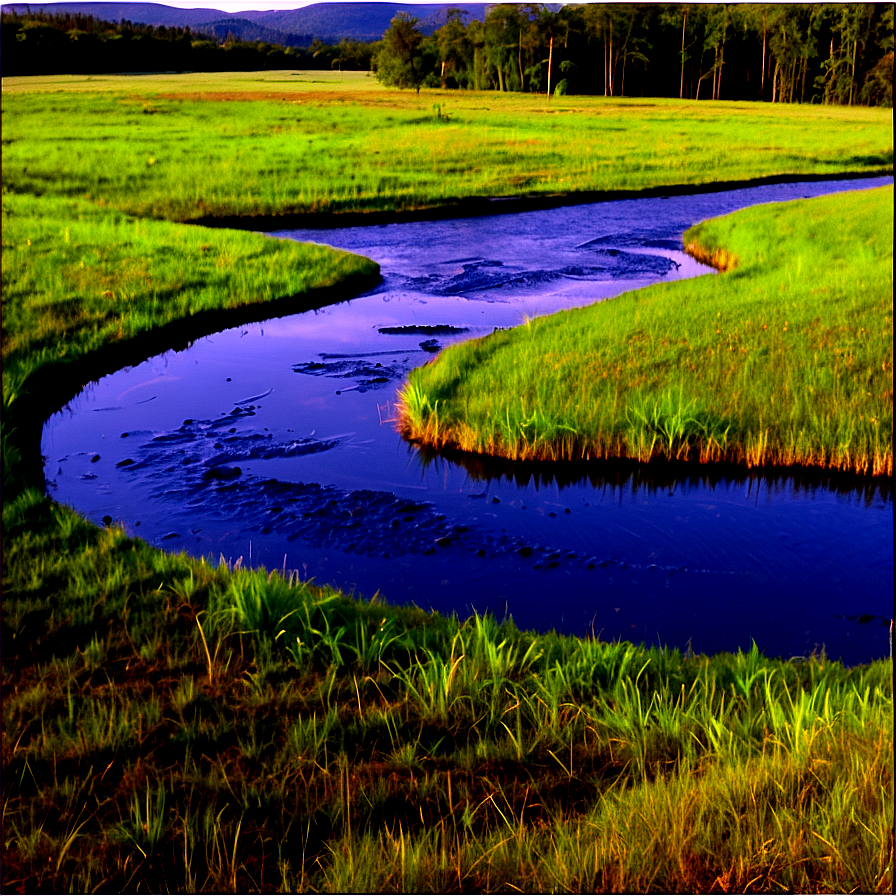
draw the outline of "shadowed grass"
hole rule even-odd
[[[401,394],[400,428],[407,437],[425,444],[522,459],[568,459],[628,456],[644,461],[657,457],[757,464],[804,464],[879,476],[892,474],[892,187],[786,204],[758,207],[696,226],[684,236],[689,247],[731,269],[723,275],[652,287],[583,309],[561,313],[447,349],[435,361],[412,372]]]
[[[137,890],[346,892],[353,889],[449,892],[562,889],[612,892],[754,890],[887,892],[892,880],[892,662],[851,669],[815,657],[801,663],[767,660],[756,651],[706,658],[618,643],[525,633],[485,616],[461,621],[375,603],[358,603],[275,573],[216,567],[179,555],[164,555],[114,529],[102,531],[26,492],[4,509],[8,541],[3,613],[3,737],[4,887],[32,891]],[[281,636],[286,618],[313,618],[326,609],[332,643],[314,642],[299,656]],[[364,638],[391,625],[403,636],[383,647],[378,664],[362,663]],[[84,660],[100,631],[105,653],[101,668]],[[36,517],[49,512],[57,524],[36,528]]]

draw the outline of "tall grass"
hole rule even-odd
[[[211,891],[391,889],[436,891],[585,889],[616,891],[737,889],[888,892],[892,882],[892,662],[887,660],[851,670],[817,656],[798,663],[768,660],[757,651],[705,658],[614,642],[525,633],[486,616],[463,621],[373,602],[359,603],[285,575],[163,554],[115,529],[99,530],[28,490],[4,506],[3,733],[4,888],[33,890],[129,889]]]
[[[261,75],[150,76],[139,79],[106,78],[3,79],[4,183],[8,191],[79,198],[140,216],[184,221],[218,217],[431,209],[482,197],[550,196],[588,191],[635,190],[767,177],[884,172],[892,169],[891,117],[888,110],[665,100],[562,97],[546,105],[540,97],[454,91],[394,92],[353,74],[336,81],[283,71]],[[449,123],[433,111],[433,101],[451,114]]]
[[[804,464],[879,476],[892,475],[892,187],[782,205],[758,207],[698,225],[685,235],[685,243],[726,264],[736,257],[736,267],[719,276],[658,286],[583,309],[562,313],[445,350],[436,361],[412,372],[401,394],[400,425],[405,435],[421,443],[518,458],[661,457],[748,464]]]
[[[47,499],[26,473],[38,448],[20,435],[64,389],[77,389],[80,359],[133,360],[145,332],[186,339],[199,332],[202,309],[276,309],[270,298],[376,274],[364,261],[241,235],[133,219],[128,213],[183,215],[293,208],[283,185],[297,159],[298,122],[273,124],[272,116],[309,117],[309,138],[346,153],[342,125],[370,149],[376,127],[396,160],[379,159],[383,208],[439,201],[411,167],[466,165],[474,140],[486,136],[495,178],[482,192],[588,185],[583,166],[617,170],[605,183],[628,184],[620,165],[623,139],[597,159],[598,140],[582,139],[584,163],[544,151],[609,119],[649,126],[679,179],[688,157],[669,153],[686,133],[706,135],[698,118],[677,124],[687,106],[594,102],[562,108],[564,127],[529,100],[489,97],[451,95],[453,135],[422,150],[415,143],[430,127],[411,99],[379,89],[341,93],[343,81],[312,85],[289,73],[222,77],[4,80],[4,409],[2,667],[2,890],[13,892],[176,891],[199,892],[785,890],[891,892],[893,881],[892,661],[847,669],[820,656],[785,664],[752,652],[706,658],[618,643],[526,633],[486,616],[462,620],[350,598],[281,574],[162,553],[114,528],[100,529]],[[772,132],[812,166],[874,167],[881,145],[879,119],[854,110],[826,110],[838,150],[809,147],[805,123],[819,112],[726,106],[726,115],[766,120],[747,139]],[[645,390],[625,424],[642,419],[666,438],[691,419],[707,422],[705,406],[685,389],[663,401]],[[524,410],[500,424],[541,448],[551,446],[549,406],[528,398]],[[323,177],[314,184],[294,178],[322,208],[342,188]],[[466,371],[447,352],[433,370],[458,378]],[[569,415],[551,425],[572,440],[577,420]],[[813,330],[839,349],[845,329],[818,329]],[[545,179],[527,168],[534,161],[558,174]],[[723,106],[699,106],[721,126]],[[375,207],[365,181],[357,207]],[[718,177],[706,156],[697,178]],[[491,176],[485,167],[469,181],[471,189]]]
[[[889,660],[850,670],[816,657],[799,664],[767,660],[756,651],[709,658],[550,634],[535,636],[485,616],[462,621],[317,592],[296,579],[160,554],[114,530],[98,531],[58,508],[72,522],[65,542],[55,529],[14,544],[7,564],[4,669],[29,671],[8,680],[3,709],[5,886],[29,890],[154,889],[205,891],[400,889],[432,891],[585,889],[615,891],[740,889],[885,892],[892,882],[892,666]],[[331,636],[298,657],[280,636],[286,618],[306,618],[327,607]],[[373,666],[363,661],[364,632],[391,626],[404,633]],[[103,669],[90,667],[81,656],[99,629],[106,633]],[[19,570],[39,553],[45,558],[25,592]],[[84,617],[85,593],[106,595]],[[66,558],[62,547],[76,543],[79,553]],[[141,648],[149,642],[160,645],[148,658]]]

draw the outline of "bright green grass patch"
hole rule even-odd
[[[554,98],[441,91],[393,92],[362,77],[283,72],[260,76],[186,75],[96,79],[5,79],[4,84],[4,182],[7,190],[83,198],[142,216],[182,220],[238,215],[409,210],[450,205],[470,198],[548,195],[709,183],[769,176],[880,172],[892,169],[892,122],[889,110],[874,109],[570,97]]]
[[[80,356],[110,341],[126,339],[161,324],[204,311],[241,307],[332,286],[351,276],[377,274],[378,266],[369,260],[321,246],[276,240],[245,231],[223,231],[142,220],[80,201],[6,193],[3,198],[3,336],[4,390],[17,388],[19,371],[47,361]]]
[[[892,474],[892,281],[893,189],[883,189],[754,208],[693,227],[684,237],[711,257],[723,250],[737,259],[737,268],[721,275],[653,287],[585,308],[561,313],[446,350],[434,362],[412,372],[403,393],[402,427],[407,436],[425,443],[518,458],[656,457],[764,464],[807,464],[878,475]]]

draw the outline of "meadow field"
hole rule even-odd
[[[405,212],[458,206],[461,214],[479,198],[540,197],[557,201],[576,195],[787,176],[887,173],[892,169],[891,110],[864,107],[794,106],[584,97],[545,97],[444,91],[404,92],[385,89],[365,74],[282,73],[255,74],[72,78],[4,78],[4,180],[9,191],[78,198],[135,215],[180,221],[353,212]]]
[[[290,216],[440,214],[502,197],[554,202],[625,190],[691,188],[726,180],[892,172],[892,123],[890,110],[482,94],[387,91],[366,76],[284,72],[261,74],[3,79],[3,323],[2,888],[11,892],[345,892],[350,891],[891,892],[893,883],[893,661],[848,668],[821,655],[783,662],[753,652],[710,657],[524,631],[486,617],[461,620],[349,597],[295,576],[163,553],[113,527],[100,529],[45,496],[39,452],[40,423],[89,378],[232,323],[336,300],[376,280],[376,264],[344,253],[276,241],[246,230],[271,229]],[[628,421],[645,420],[641,446],[667,444],[672,453],[702,449],[691,430],[674,433],[669,419],[696,420],[715,439],[747,439],[734,423],[749,416],[744,384],[772,359],[764,396],[787,407],[814,406],[824,433],[845,413],[867,440],[837,456],[843,431],[811,450],[866,475],[892,470],[892,282],[892,190],[818,201],[793,210],[768,207],[707,224],[689,236],[722,266],[723,252],[739,264],[722,277],[675,284],[676,310],[666,309],[666,287],[580,312],[578,340],[609,324],[649,362],[641,369],[606,355],[638,403],[619,404]],[[470,344],[419,373],[420,406],[441,414],[447,398],[424,391],[448,368],[474,384],[482,350]],[[535,365],[571,314],[492,337]],[[542,447],[547,436],[525,422],[555,412],[551,393],[535,391],[515,429]],[[713,409],[709,394],[736,391],[735,403]],[[585,428],[577,410],[566,408],[558,423]],[[466,385],[459,414],[471,412],[475,390]],[[705,378],[687,378],[698,352],[704,364]],[[702,319],[692,323],[680,309],[692,303]],[[492,429],[503,445],[514,426]]]

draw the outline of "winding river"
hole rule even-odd
[[[617,201],[479,218],[279,233],[278,237],[326,243],[371,257],[382,265],[383,282],[365,296],[317,310],[224,331],[103,377],[45,423],[42,444],[49,493],[98,523],[121,522],[129,532],[168,550],[299,570],[302,576],[356,593],[463,615],[473,610],[511,616],[521,627],[665,644],[701,652],[748,648],[753,640],[770,655],[804,655],[823,646],[829,656],[854,664],[888,654],[887,624],[892,612],[893,507],[890,488],[816,473],[799,477],[690,468],[654,470],[632,464],[516,465],[483,459],[428,457],[399,438],[393,426],[395,392],[408,371],[450,343],[514,325],[529,317],[602,300],[659,281],[715,274],[681,253],[681,235],[692,223],[751,205],[892,183],[892,178],[763,186],[735,191]]]

